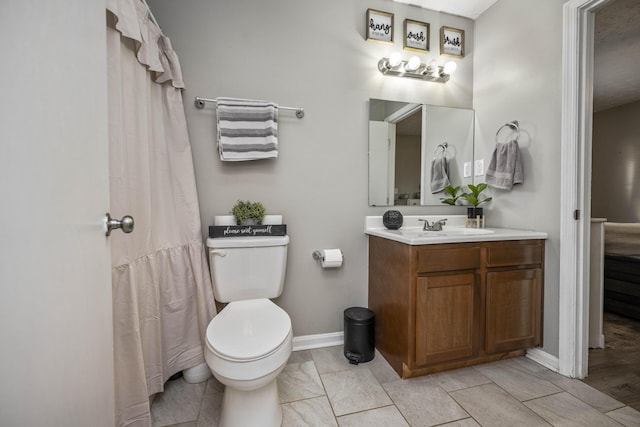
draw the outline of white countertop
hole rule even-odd
[[[470,228],[465,228],[465,215],[444,215],[440,216],[428,215],[403,216],[403,226],[397,230],[390,230],[383,226],[382,216],[367,216],[365,220],[365,234],[372,235],[412,245],[489,241],[512,240],[547,239],[547,233],[530,230],[499,228],[484,228],[480,229]],[[430,223],[447,218],[447,223],[441,231],[423,231],[423,223],[418,219],[427,219]]]

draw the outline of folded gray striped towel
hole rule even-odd
[[[278,140],[277,136],[278,106],[274,102],[227,98],[216,98],[218,137],[218,148],[221,161],[240,161],[273,158],[278,158]]]

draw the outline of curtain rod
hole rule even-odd
[[[212,103],[216,103],[216,99],[212,99],[200,97],[195,97],[194,105],[199,109],[203,109],[206,103],[208,102]],[[299,107],[290,107],[278,106],[278,109],[295,111],[296,118],[302,119],[304,116],[304,109]]]

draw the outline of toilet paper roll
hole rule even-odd
[[[341,249],[323,249],[322,252],[321,264],[323,268],[334,268],[341,267],[343,262],[343,254]]]

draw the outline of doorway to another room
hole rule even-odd
[[[591,124],[591,185],[590,200],[584,201],[591,204],[591,289],[589,315],[590,328],[587,377],[582,380],[602,392],[640,411],[640,187],[637,183],[640,173],[640,124],[636,122],[640,112],[640,79],[635,71],[640,65],[640,34],[635,23],[640,22],[640,0],[613,0],[594,12],[593,77],[593,114]]]

